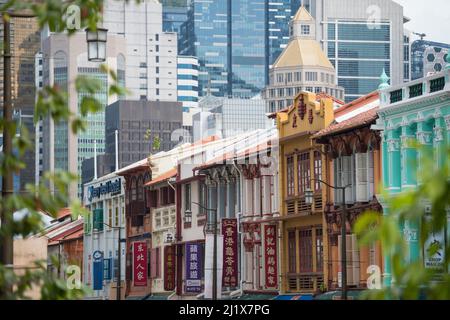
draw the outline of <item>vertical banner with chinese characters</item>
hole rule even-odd
[[[146,242],[133,242],[133,272],[134,286],[147,286],[147,246]]]
[[[265,266],[265,282],[267,288],[278,288],[277,271],[277,246],[276,244],[277,238],[276,234],[277,230],[275,225],[264,225],[264,244]]]
[[[185,248],[186,264],[186,287],[185,291],[189,293],[198,293],[202,291],[201,281],[202,275],[202,254],[201,250],[202,248],[201,244],[197,243],[187,243]]]
[[[237,219],[222,219],[223,250],[223,287],[236,287],[238,284],[238,269],[237,258],[238,254],[237,249]]]
[[[167,291],[173,291],[175,288],[175,274],[176,270],[175,259],[175,246],[171,245],[164,247],[164,290]]]

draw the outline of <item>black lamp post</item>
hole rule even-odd
[[[209,209],[200,204],[196,202],[191,202],[194,204],[207,211],[211,211],[214,212],[213,229],[214,240],[213,243],[213,277],[212,300],[217,300],[217,209]],[[186,217],[186,213],[185,211],[185,215]]]
[[[341,256],[342,290],[342,300],[347,300],[347,273],[346,242],[346,220],[347,212],[345,196],[345,192],[346,188],[350,187],[352,185],[348,185],[343,187],[338,187],[332,186],[325,182],[319,179],[311,179],[311,181],[316,181],[324,184],[329,187],[333,189],[342,191],[342,202],[341,207],[342,205],[341,222]],[[312,206],[313,200],[313,192],[310,188],[305,191],[305,203]]]

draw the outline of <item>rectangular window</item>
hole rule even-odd
[[[316,81],[317,81],[317,72],[306,72],[306,81],[311,81],[309,82]]]
[[[316,272],[323,272],[324,259],[323,256],[323,229],[319,228],[315,230],[316,236],[315,240],[316,262]]]
[[[287,190],[288,196],[293,196],[295,193],[295,185],[294,178],[295,180],[294,171],[294,160],[293,156],[291,156],[287,158]]]
[[[299,239],[300,271],[301,273],[308,272],[313,272],[313,264],[312,241],[312,229],[305,229],[299,231]]]
[[[118,227],[119,227],[119,209],[117,206],[115,209],[115,226]]]
[[[321,153],[317,151],[315,151],[314,154],[314,180],[315,178],[314,185],[314,189],[316,192],[321,190],[321,188],[322,184],[317,180],[322,180],[322,160]]]
[[[301,154],[298,157],[298,190],[299,194],[304,194],[304,193],[310,186],[311,173],[310,166],[310,159],[309,152]]]
[[[296,82],[300,82],[301,80],[301,72],[295,72],[295,80]]]
[[[288,251],[289,269],[289,273],[296,273],[296,255],[297,257],[296,250],[296,232],[294,231],[289,231],[288,236]]]
[[[113,225],[112,212],[112,208],[109,208],[108,213],[108,221],[109,227],[112,227]]]
[[[191,184],[186,184],[185,187],[185,201],[184,206],[185,211],[187,210],[191,210]]]
[[[308,25],[302,25],[301,28],[301,34],[304,35],[309,35],[310,33],[310,26]]]

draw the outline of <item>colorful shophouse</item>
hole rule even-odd
[[[335,110],[335,122],[312,137],[317,143],[324,144],[326,161],[323,166],[323,179],[329,186],[324,185],[327,200],[324,211],[326,219],[328,239],[328,252],[326,252],[328,263],[328,276],[327,290],[335,290],[341,287],[341,247],[342,240],[341,233],[343,206],[346,205],[346,231],[347,287],[357,289],[367,288],[368,270],[369,266],[382,266],[382,257],[380,243],[374,243],[369,246],[362,247],[358,245],[356,235],[352,233],[354,224],[360,215],[368,210],[382,214],[382,209],[376,198],[381,182],[381,166],[380,135],[379,131],[370,129],[378,117],[377,112],[380,103],[378,92],[373,92]],[[339,187],[347,186],[344,205],[343,202],[342,191],[333,189],[328,186]]]
[[[217,157],[196,168],[199,173],[205,176],[206,191],[209,207],[217,210],[219,230],[223,240],[221,245],[223,264],[223,270],[221,284],[223,291],[231,297],[238,298],[245,294],[269,297],[278,293],[279,287],[279,269],[280,262],[278,258],[279,239],[278,223],[272,219],[278,215],[278,133],[275,127],[267,130],[258,130],[236,138],[232,143],[228,143]],[[208,222],[212,221],[214,212],[210,212]]]
[[[327,257],[327,233],[324,209],[328,199],[322,184],[317,180],[322,179],[322,165],[326,160],[323,146],[315,143],[310,137],[330,125],[334,121],[333,100],[326,97],[317,101],[314,93],[301,91],[296,97],[293,106],[286,111],[277,113],[277,126],[279,134],[279,182],[279,206],[280,210],[279,225],[282,244],[280,248],[281,264],[281,280],[280,293],[310,293],[324,288],[328,278]],[[312,205],[306,204],[305,191],[309,189],[314,191],[314,197]]]
[[[445,70],[430,76],[397,86],[389,86],[387,76],[382,76],[383,83],[380,87],[380,98],[381,104],[378,113],[379,117],[378,126],[382,131],[383,181],[387,191],[392,195],[416,188],[420,183],[420,173],[423,169],[422,156],[427,155],[433,157],[436,168],[441,168],[448,160],[447,154],[450,138],[450,54],[447,58],[448,63]],[[423,260],[423,249],[420,245],[419,237],[420,233],[420,221],[410,220],[401,225],[408,247],[405,259],[408,263]],[[390,285],[392,280],[391,275],[391,260],[389,256],[385,256],[385,276],[384,281],[385,285]],[[389,215],[389,209],[386,204],[382,202],[384,215]],[[417,142],[421,147],[417,149]]]

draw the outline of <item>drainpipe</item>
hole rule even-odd
[[[234,160],[233,165],[239,174],[239,189],[240,193],[238,201],[239,201],[239,206],[240,212],[237,213],[238,225],[238,240],[240,244],[239,248],[240,256],[239,262],[240,278],[240,289],[238,291],[239,296],[243,296],[243,285],[246,283],[243,279],[245,273],[244,272],[245,265],[244,264],[244,249],[243,251],[244,241],[243,243],[244,238],[241,231],[241,221],[243,217],[243,190],[244,192],[243,185],[243,177],[242,172]],[[236,290],[235,292],[231,293],[230,296],[236,294]]]
[[[182,240],[182,229],[181,206],[182,198],[181,189],[182,185],[178,184],[174,187],[171,183],[170,178],[168,181],[169,186],[173,188],[176,193],[176,239],[177,243],[176,248],[176,282],[175,293],[178,297],[182,297],[182,279],[183,279],[182,275],[183,271],[182,264],[182,244],[178,243]],[[178,165],[178,172],[180,172],[180,165]],[[179,175],[177,175],[177,180],[179,180]]]

